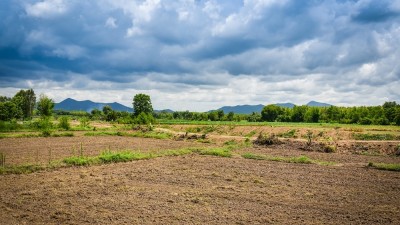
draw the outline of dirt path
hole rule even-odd
[[[166,157],[149,160],[89,167],[67,168],[49,172],[43,172],[26,175],[9,175],[0,177],[0,200],[1,224],[271,224],[400,224],[400,201],[399,189],[400,183],[400,173],[352,167],[330,167],[314,165],[280,163],[276,162],[249,160],[241,158],[222,158],[209,156],[189,155],[182,157]]]

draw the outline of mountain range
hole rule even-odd
[[[101,103],[95,102],[88,100],[80,101],[68,98],[58,103],[56,103],[54,108],[55,110],[76,111],[83,111],[90,112],[94,109],[102,110],[103,107],[107,105],[111,106],[114,111],[120,111],[133,112],[133,109],[131,108],[116,102],[110,103]],[[228,106],[224,106],[216,110],[222,110],[226,113],[233,112],[239,114],[250,114],[253,112],[261,112],[264,106],[264,105],[261,104],[257,105],[246,105]],[[306,106],[321,107],[327,107],[331,106],[330,104],[313,101],[310,101]],[[292,103],[276,103],[275,105],[283,107],[292,108],[296,105]],[[157,112],[165,111],[168,112],[174,112],[167,108],[166,110],[154,110]]]

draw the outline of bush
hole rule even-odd
[[[59,118],[59,128],[63,129],[68,130],[71,128],[69,121],[69,118],[65,116],[63,116]]]
[[[134,123],[136,124],[145,125],[154,123],[155,121],[154,117],[151,114],[147,114],[143,112],[142,112],[134,119]]]
[[[255,139],[254,144],[261,145],[268,145],[279,144],[281,143],[277,137],[276,138],[275,134],[271,134],[268,136],[261,133],[260,133],[256,140]]]

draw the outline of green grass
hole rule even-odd
[[[9,166],[0,167],[0,174],[23,174],[32,173],[37,171],[44,170],[48,168],[47,166],[32,164],[25,164],[27,165]]]
[[[230,149],[226,148],[211,148],[209,149],[205,149],[197,151],[200,155],[209,155],[223,157],[232,157],[232,153],[231,153]]]
[[[136,132],[130,133],[126,132],[114,131],[102,131],[100,132],[88,132],[83,135],[86,136],[116,136],[135,137],[149,138],[160,139],[167,139],[172,138],[172,134],[161,132],[153,132],[155,131],[147,132]]]
[[[336,163],[332,162],[329,162],[314,160],[306,156],[292,157],[288,157],[272,156],[257,154],[249,153],[245,153],[241,155],[243,156],[242,157],[246,159],[261,160],[274,161],[279,162],[292,163],[309,164],[328,165],[333,165]]]
[[[379,134],[361,133],[353,133],[352,135],[355,140],[400,140],[400,136],[396,136],[392,134]]]
[[[371,167],[381,170],[395,171],[399,171],[400,173],[400,165],[399,163],[395,164],[383,163],[377,163],[369,162],[368,166]]]
[[[400,140],[400,136],[396,136],[392,134],[378,134],[360,133],[353,133],[353,135],[352,135],[355,140]]]

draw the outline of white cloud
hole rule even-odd
[[[105,25],[106,27],[111,28],[117,28],[116,19],[112,17],[110,17],[106,20]]]
[[[67,4],[62,0],[43,0],[45,1],[41,1],[34,4],[27,4],[25,8],[27,14],[31,16],[38,17],[47,18],[62,14],[64,14],[67,10]]]

